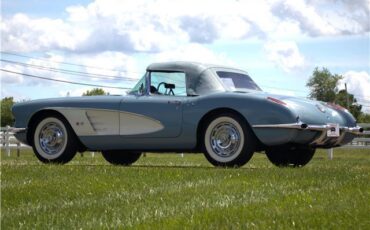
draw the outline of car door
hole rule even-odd
[[[122,99],[120,106],[120,135],[124,137],[142,138],[147,137],[170,138],[180,136],[182,129],[183,104],[186,102],[185,74],[181,73],[171,73],[167,72],[163,73],[156,72],[146,76],[150,79],[142,83],[147,90],[143,95],[130,95]]]

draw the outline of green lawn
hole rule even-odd
[[[22,228],[43,229],[99,229],[115,228],[160,229],[285,229],[293,228],[304,229],[370,229],[370,150],[355,150],[335,149],[333,161],[327,159],[326,151],[318,151],[313,160],[305,168],[278,168],[269,163],[265,155],[257,153],[245,167],[238,169],[221,169],[212,167],[202,155],[171,155],[149,154],[130,167],[109,166],[98,153],[93,157],[88,152],[82,157],[78,154],[73,161],[66,165],[45,165],[38,162],[31,152],[23,151],[19,159],[14,152],[10,158],[1,153],[1,229],[18,229]]]

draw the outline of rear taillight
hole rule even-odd
[[[268,100],[277,104],[279,104],[284,106],[288,105],[286,103],[278,99],[271,97],[267,97]]]

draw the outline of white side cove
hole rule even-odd
[[[51,108],[59,112],[68,120],[76,135],[81,136],[110,135],[134,135],[151,133],[159,131],[164,128],[160,121],[138,114],[133,113],[116,111],[112,110],[96,109],[70,108]]]
[[[120,135],[134,135],[151,133],[159,131],[163,129],[164,127],[161,123],[160,121],[153,119],[149,117],[138,114],[126,112],[121,112],[119,113],[120,119]]]

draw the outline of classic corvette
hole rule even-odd
[[[355,136],[363,131],[361,127],[357,127],[355,118],[345,109],[337,105],[288,96],[275,95],[263,92],[244,70],[221,66],[188,62],[152,63],[142,78],[126,96],[98,96],[36,100],[17,104],[12,109],[15,119],[15,134],[18,140],[31,146],[39,160],[46,163],[66,163],[74,157],[77,151],[81,152],[86,150],[101,151],[104,158],[112,164],[129,165],[138,160],[142,152],[187,152],[192,153],[203,152],[208,161],[215,166],[236,167],[246,164],[256,151],[265,152],[269,160],[277,166],[302,166],[308,163],[314,155],[316,148],[330,148],[343,145],[351,141]]]

